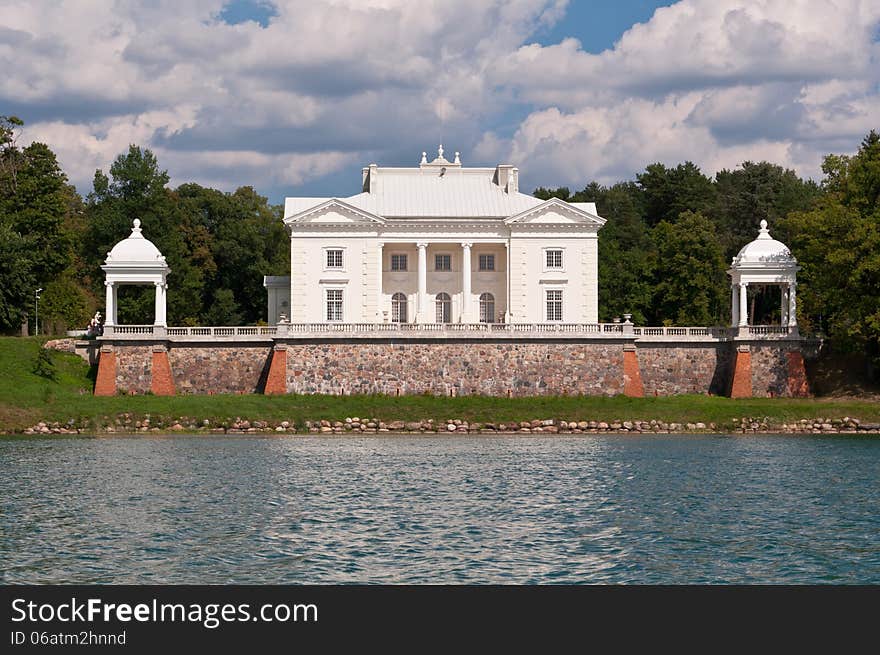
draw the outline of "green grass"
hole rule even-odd
[[[855,417],[865,422],[880,422],[880,402],[863,399],[798,399],[762,398],[738,400],[698,395],[637,399],[622,397],[540,397],[520,398],[403,396],[288,396],[232,395],[157,397],[148,395],[95,398],[91,394],[95,373],[78,356],[55,352],[52,356],[58,380],[52,381],[33,373],[33,366],[44,338],[0,338],[0,431],[21,430],[42,420],[65,422],[71,420],[80,425],[102,425],[123,412],[138,418],[148,414],[154,417],[207,419],[216,424],[237,418],[272,421],[288,420],[300,425],[307,420],[375,417],[386,421],[460,418],[471,421],[502,422],[548,418],[571,420],[656,420],[724,424],[743,417],[767,417],[773,422],[788,422],[799,419]]]

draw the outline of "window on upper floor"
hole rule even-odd
[[[479,271],[495,271],[495,254],[480,254],[478,258],[478,267]]]
[[[546,249],[546,269],[563,269],[563,251],[560,249]]]
[[[343,269],[343,249],[326,249],[326,268]]]
[[[451,260],[451,254],[435,254],[435,271],[452,271]]]
[[[408,271],[408,260],[406,254],[391,254],[391,271]]]

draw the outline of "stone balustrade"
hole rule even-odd
[[[218,342],[243,340],[269,342],[279,339],[337,338],[342,339],[385,338],[503,338],[517,339],[564,338],[614,339],[631,338],[640,342],[716,342],[741,338],[767,340],[797,338],[797,328],[785,326],[747,326],[743,328],[713,327],[700,327],[634,326],[630,323],[598,323],[590,324],[568,323],[352,323],[325,322],[321,323],[290,323],[273,326],[219,326],[169,327],[149,325],[121,325],[105,326],[103,338],[107,340],[152,340]]]

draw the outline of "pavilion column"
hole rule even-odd
[[[116,313],[115,305],[116,295],[114,283],[107,281],[105,284],[105,325],[115,325]]]
[[[471,249],[472,243],[468,242],[461,243],[463,250],[462,275],[462,299],[461,322],[466,323],[471,323],[475,322],[471,314]]]
[[[739,326],[748,326],[748,314],[747,293],[748,283],[742,283],[741,281],[740,285],[738,323]]]
[[[780,306],[780,326],[788,326],[788,315],[787,311],[788,307],[788,289],[787,285],[781,285],[780,288],[781,293]]]
[[[797,325],[796,314],[796,282],[791,282],[789,286],[788,311],[788,327],[794,327]]]
[[[505,243],[505,259],[506,281],[506,291],[505,306],[504,321],[506,324],[511,322],[512,315],[510,310],[511,296],[511,246],[509,238]]]
[[[739,291],[739,284],[733,283],[731,286],[731,326],[735,327],[739,325],[739,299],[738,295]]]
[[[166,285],[162,282],[155,282],[155,315],[154,324],[157,326],[166,326],[167,321],[166,316]]]
[[[379,241],[377,249],[377,284],[376,307],[376,322],[379,323],[383,322],[382,305],[383,307],[383,253],[384,243],[380,242]]]
[[[427,243],[417,243],[418,251],[418,308],[417,323],[423,323],[427,322],[428,315],[427,280],[427,254],[426,256]]]

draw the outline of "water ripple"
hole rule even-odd
[[[874,490],[880,467],[880,440],[839,437],[728,437],[708,436],[620,437],[599,435],[574,438],[515,437],[466,439],[452,437],[326,438],[207,437],[0,440],[0,527],[0,572],[7,583],[880,583],[880,499]]]

